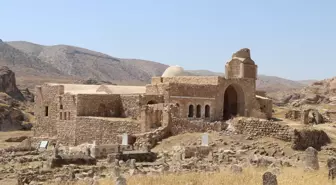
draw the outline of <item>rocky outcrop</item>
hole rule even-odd
[[[331,142],[331,141],[328,135],[322,130],[309,129],[306,129],[302,130],[294,130],[294,134],[292,148],[295,150],[304,150],[308,148],[308,147],[312,147],[316,149],[317,150],[321,150],[321,147]]]
[[[29,119],[27,115],[17,108],[4,104],[0,104],[0,131],[22,130],[29,130],[32,128],[32,124],[31,124]]]
[[[18,100],[24,100],[24,96],[23,95],[17,87],[16,84],[15,73],[5,66],[4,66],[0,68],[0,92],[3,92],[14,98]]]

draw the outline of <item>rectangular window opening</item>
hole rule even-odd
[[[45,106],[45,116],[48,117],[48,106]]]

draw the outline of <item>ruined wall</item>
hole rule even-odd
[[[77,97],[77,115],[80,116],[89,116],[110,117],[120,117],[121,115],[121,106],[122,106],[121,102],[120,95],[112,94],[78,94]]]
[[[226,64],[225,69],[225,76],[227,79],[232,78],[239,78],[240,76],[240,65],[241,61],[237,59],[232,59],[231,61]]]
[[[272,100],[267,98],[261,97],[257,97],[257,100],[260,106],[260,109],[262,113],[265,113],[267,119],[273,118],[272,117],[272,112],[273,108],[272,110],[273,103],[272,105]]]
[[[129,117],[135,119],[139,117],[140,113],[140,95],[122,95],[120,96],[121,100],[121,105],[122,103],[121,110],[122,113],[121,113],[123,117]]]
[[[283,125],[280,123],[267,120],[262,120],[251,118],[236,118],[232,120],[232,124],[234,127],[236,132],[242,134],[247,134],[251,136],[263,136],[271,137],[282,140],[287,141],[291,141],[293,137],[294,131],[293,129],[286,125]]]
[[[176,135],[185,133],[200,132],[204,132],[212,130],[213,131],[221,131],[225,129],[226,129],[227,125],[225,122],[218,121],[216,122],[210,122],[202,120],[192,120],[180,118],[173,118],[172,121],[171,133],[172,135]]]
[[[240,68],[241,76],[239,77],[244,78],[251,78],[256,79],[257,75],[257,66],[253,64],[243,63],[242,62]]]
[[[155,129],[161,126],[162,126],[162,118],[163,108],[163,104],[154,104],[152,105],[147,105],[142,107],[141,112],[141,131],[143,132],[147,132],[151,130],[151,129]]]
[[[139,101],[141,106],[144,105],[151,104],[164,103],[164,97],[161,95],[145,94],[144,95],[140,95],[140,99]]]
[[[76,128],[76,139],[75,141],[76,145],[88,142],[96,141],[97,144],[112,144],[118,142],[118,135],[125,133],[134,134],[140,132],[140,124],[137,120],[133,120],[128,118],[106,118],[84,117],[77,117]]]
[[[37,86],[35,90],[36,94],[35,95],[35,109],[34,113],[36,117],[36,122],[33,126],[34,134],[35,136],[44,137],[52,137],[57,135],[57,131],[56,124],[59,118],[60,107],[59,106],[59,97],[64,94],[64,86],[60,85],[51,86],[46,84],[45,84],[41,86]]]
[[[295,121],[300,121],[302,116],[302,112],[299,110],[288,110],[285,114],[285,118],[288,119]]]
[[[266,91],[256,90],[256,95],[259,96],[266,97]]]

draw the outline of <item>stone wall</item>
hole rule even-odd
[[[188,84],[192,84],[197,85],[202,84],[217,85],[221,77],[217,76],[180,76],[176,77],[155,77],[158,78],[162,78],[159,80],[156,79],[152,80],[152,84],[157,84],[158,82],[163,83],[177,83]]]
[[[37,86],[35,90],[35,107],[34,114],[36,117],[36,122],[33,126],[34,134],[35,136],[46,137],[52,137],[56,135],[57,135],[57,133],[56,124],[59,119],[60,106],[59,103],[59,97],[64,94],[64,87],[60,85],[56,85],[52,86],[45,84],[42,86]]]
[[[120,95],[110,94],[78,94],[77,97],[77,115],[80,116],[90,116],[109,117],[120,117],[121,115],[121,104]]]
[[[285,114],[285,118],[288,119],[295,121],[300,121],[302,116],[302,112],[299,110],[288,110]]]
[[[219,122],[221,121],[213,122],[209,122],[202,120],[191,120],[180,118],[172,118],[172,122],[171,133],[172,135],[176,135],[185,133],[200,132],[204,132],[212,130],[213,131],[221,131],[226,129],[227,125],[225,122]]]
[[[238,59],[233,59],[227,63],[225,67],[225,74],[227,79],[232,78],[239,78],[240,76],[240,64],[242,62]]]
[[[117,143],[118,139],[118,135],[125,133],[133,134],[140,133],[140,124],[137,120],[133,120],[128,118],[108,118],[86,117],[77,117],[76,121],[76,137],[75,144],[77,145],[82,143],[95,141],[99,144],[110,144]]]
[[[213,98],[217,95],[218,87],[217,85],[205,84],[206,85],[200,84],[191,84],[183,83],[185,84],[179,83],[170,83],[169,90],[170,96],[179,96],[198,97],[202,97]]]
[[[264,97],[266,97],[266,91],[256,90],[256,95]]]
[[[241,63],[240,69],[241,71],[241,77],[244,78],[251,78],[256,79],[257,73],[257,66],[253,64]]]
[[[120,96],[121,100],[121,111],[122,117],[129,117],[135,119],[139,117],[140,113],[140,95],[122,95]]]
[[[262,113],[265,113],[267,119],[273,118],[272,117],[272,113],[273,109],[272,109],[273,107],[272,100],[264,97],[257,96],[257,100],[260,106],[260,109]]]
[[[143,106],[141,110],[141,125],[142,123],[141,130],[143,132],[147,132],[151,130],[159,127],[162,126],[162,121],[163,121],[162,117],[164,106],[164,104],[160,103],[162,104],[156,104]]]
[[[281,123],[268,120],[263,120],[251,118],[236,118],[232,120],[232,123],[234,127],[236,132],[242,134],[248,134],[248,135],[253,137],[254,136],[258,137],[260,136],[265,137],[265,136],[274,138],[286,141],[291,141],[293,136],[293,129],[286,125],[281,124]]]

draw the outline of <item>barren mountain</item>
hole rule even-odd
[[[46,46],[39,45],[27,42],[17,41],[13,42],[8,42],[8,44],[30,56],[32,56],[52,66],[60,71],[65,75],[75,77],[73,78],[85,79],[92,78],[106,81],[129,82],[142,83],[149,82],[152,76],[159,75],[169,66],[166,65],[150,61],[131,59],[122,59],[114,57],[101,53],[82,48],[64,45]]]
[[[107,81],[119,84],[144,84],[149,83],[152,76],[160,76],[168,66],[168,65],[150,61],[133,59],[123,59],[114,57],[101,53],[78,47],[63,45],[45,46],[23,41],[14,41],[0,44],[0,65],[5,65],[11,68],[17,74],[18,84],[30,87],[48,81],[61,82],[66,83],[89,79],[96,79],[102,81]],[[257,89],[264,90],[271,92],[282,90],[290,90],[305,87],[306,83],[299,82],[271,76],[260,75],[257,84]],[[205,70],[191,70],[187,72],[191,75],[204,75],[208,76],[217,75],[223,75],[223,73],[214,72]]]
[[[257,85],[257,89],[260,90],[264,90],[268,92],[285,91],[297,89],[300,89],[306,86],[307,86],[307,82],[303,83],[299,81],[295,81],[282,78],[273,76],[259,75],[258,74]],[[225,74],[224,73],[208,71],[209,70],[189,70],[190,73],[193,73],[198,75],[211,76],[222,76]],[[224,66],[223,69],[224,71]]]

